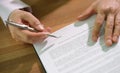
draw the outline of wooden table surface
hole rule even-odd
[[[0,22],[0,73],[45,73],[45,72],[34,49],[34,47],[32,45],[19,42],[18,42],[13,39],[12,38],[9,31],[4,25],[1,19]],[[33,10],[33,14],[44,24],[46,28],[48,26],[52,28],[52,32],[53,32],[75,21],[76,21],[77,16],[81,14],[91,3],[95,1],[96,0],[25,0],[25,2],[31,6]]]

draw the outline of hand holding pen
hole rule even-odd
[[[26,43],[29,43],[34,44],[32,43],[43,41],[46,37],[50,36],[50,29],[48,28],[45,29],[42,25],[39,20],[30,13],[25,11],[20,10],[17,10],[13,11],[10,15],[8,19],[9,21],[13,21],[11,22],[6,21],[6,23],[7,23],[11,34],[13,38],[19,41],[22,41]],[[34,30],[38,32],[36,32],[30,31],[33,29],[36,29]],[[21,25],[22,27],[21,28],[15,24]],[[22,28],[23,26],[24,28],[25,29]],[[30,26],[32,27],[27,27]],[[27,28],[28,30],[26,30]],[[29,30],[30,28],[31,30]],[[13,25],[14,24],[16,25]],[[26,25],[23,25],[24,24]]]
[[[14,23],[16,22],[10,21],[6,21],[5,20],[6,24],[11,25],[24,30],[28,30],[32,32],[40,32],[40,31],[28,26],[24,24]],[[48,35],[50,37],[58,38],[58,36],[53,35],[49,33],[45,34]],[[45,29],[43,27],[40,28]]]

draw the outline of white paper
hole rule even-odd
[[[34,45],[35,49],[47,72],[48,73],[120,73],[120,42],[117,43],[110,47],[105,46],[104,39],[104,34],[102,31],[100,37],[96,43],[92,42],[91,38],[91,34],[92,28],[94,24],[95,18],[97,16],[93,16],[87,20],[79,22],[76,22],[69,25],[53,33],[53,34],[57,36],[62,36],[59,38],[48,37],[45,41],[41,43],[39,42],[35,44]],[[105,28],[100,29],[103,31],[104,29]]]

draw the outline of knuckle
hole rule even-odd
[[[101,10],[106,11],[110,9],[108,7],[103,5],[101,8]]]
[[[106,13],[108,13],[115,14],[117,10],[117,7],[112,6],[110,7],[102,7],[101,10],[102,10]]]
[[[101,20],[99,20],[95,23],[100,26],[102,25],[102,24]]]
[[[111,36],[106,35],[105,38],[105,40],[111,39]]]
[[[101,7],[99,11],[102,13],[102,12],[106,12],[107,8]]]
[[[105,11],[109,8],[104,7],[102,7],[101,10]]]
[[[113,24],[112,23],[108,23],[106,26],[106,28],[111,29],[113,29]]]
[[[120,34],[116,32],[112,35],[115,36],[119,36]]]
[[[117,9],[115,7],[111,7],[110,10],[111,13],[115,13]]]
[[[120,22],[116,22],[115,25],[117,27],[119,27],[120,26]]]
[[[116,26],[120,26],[120,20],[116,20],[115,24]]]

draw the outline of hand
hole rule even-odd
[[[11,34],[13,38],[19,41],[22,41],[26,43],[32,43],[30,44],[40,41],[42,41],[48,36],[46,35],[50,33],[50,28],[46,28],[46,30],[41,23],[40,23],[38,19],[34,17],[31,13],[24,11],[20,10],[16,10],[14,11],[10,14],[10,15],[8,19],[14,22],[27,25],[36,29],[37,30],[41,31],[39,32],[34,32],[27,30],[20,29],[16,27],[9,25],[8,26]]]
[[[101,27],[105,19],[106,19],[105,30],[105,42],[107,46],[110,46],[114,43],[118,42],[119,37],[120,33],[120,0],[98,0],[96,1],[82,14],[78,17],[78,20],[82,20],[86,19],[92,15],[97,13],[97,15],[94,27],[93,26],[92,36],[92,40],[96,42],[99,36]]]

